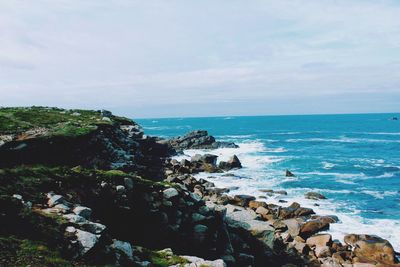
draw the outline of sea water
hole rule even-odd
[[[342,241],[345,234],[352,233],[365,233],[377,235],[389,240],[398,252],[400,249],[400,121],[392,120],[395,114],[364,114],[362,115],[320,115],[284,116],[224,117],[153,119],[136,120],[144,127],[146,134],[167,137],[177,136],[196,129],[207,130],[219,140],[236,142],[240,147],[236,149],[229,148],[206,151],[220,156],[218,160],[225,160],[235,153],[242,162],[243,169],[231,171],[236,176],[224,176],[220,174],[207,174],[203,173],[198,175],[211,181],[220,187],[240,187],[230,194],[249,194],[258,197],[265,195],[260,189],[286,190],[288,195],[275,195],[267,198],[267,202],[285,206],[295,201],[306,207],[313,208],[317,214],[336,214],[341,222],[331,225],[329,232],[333,237]],[[306,200],[304,194],[311,191],[316,191],[326,196],[328,200]],[[207,153],[204,151],[190,150],[180,157],[188,157],[197,153]],[[285,169],[292,171],[297,177],[285,177]],[[278,200],[287,200],[288,204],[282,204]]]

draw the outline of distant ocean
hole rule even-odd
[[[336,238],[342,240],[344,233],[362,233],[375,234],[389,240],[394,246],[400,252],[400,121],[390,120],[397,114],[365,114],[361,115],[326,115],[280,116],[228,117],[156,119],[137,120],[144,128],[146,134],[168,137],[177,136],[196,129],[206,129],[219,140],[232,141],[240,145],[239,149],[220,149],[209,152],[219,156],[223,160],[236,153],[245,168],[232,172],[238,177],[229,177],[212,174],[198,174],[205,178],[212,176],[209,180],[221,187],[239,186],[231,194],[249,194],[257,197],[263,195],[258,189],[276,189],[288,191],[288,196],[276,195],[268,198],[266,202],[287,205],[294,201],[314,209],[317,214],[334,214],[340,217],[341,223],[331,225],[330,233]],[[327,200],[316,201],[304,199],[304,192],[317,191],[326,196]],[[284,176],[286,168],[290,170],[297,176],[289,179]],[[200,151],[186,151],[188,156]],[[288,200],[287,204],[278,203],[279,200]],[[321,206],[313,206],[316,202]]]

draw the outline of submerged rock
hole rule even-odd
[[[323,195],[319,193],[315,192],[309,192],[305,194],[305,198],[315,200],[325,199],[327,198]]]

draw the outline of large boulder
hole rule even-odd
[[[193,156],[192,155],[191,161],[194,162],[200,162],[213,165],[216,165],[217,160],[218,156],[211,154],[205,154],[203,155],[197,154]]]
[[[239,159],[236,155],[233,155],[227,162],[221,161],[219,164],[219,168],[223,169],[224,170],[229,170],[233,169],[242,168],[242,165]]]
[[[384,264],[385,266],[390,265],[397,263],[397,260],[395,256],[395,252],[391,244],[386,240],[377,236],[364,234],[360,235],[354,234],[349,234],[344,237],[345,243],[353,247],[354,255],[358,258],[359,262],[369,263]]]
[[[295,237],[299,235],[300,233],[301,226],[300,222],[296,219],[286,219],[288,220],[283,220],[283,223],[287,226],[290,236]]]
[[[190,267],[204,266],[215,267],[226,267],[226,265],[222,259],[218,259],[213,261],[205,260],[204,259],[193,256],[180,256],[190,262],[188,263],[183,265],[179,265],[179,266]]]
[[[332,255],[330,247],[332,243],[332,238],[330,234],[319,234],[321,235],[316,235],[311,237],[306,240],[307,245],[314,249],[315,255],[320,258],[321,257],[328,257]]]
[[[283,208],[279,209],[279,212],[278,217],[281,219],[286,219],[298,217],[303,216],[307,216],[315,213],[314,212],[312,209],[308,208],[301,207],[299,203],[295,202],[293,202],[290,206]]]
[[[81,206],[77,206],[73,209],[73,213],[75,213],[75,214],[85,218],[86,219],[90,219],[92,213],[92,209],[87,207]]]
[[[115,250],[118,254],[121,254],[128,258],[129,260],[133,260],[133,253],[131,243],[114,239],[113,240],[113,244],[112,242],[111,248]]]
[[[323,230],[325,230],[329,229],[329,223],[319,220],[309,220],[303,224],[300,230],[300,236],[304,238],[307,238]]]
[[[79,254],[82,255],[86,254],[89,251],[97,244],[99,240],[98,236],[92,233],[85,231],[79,230],[81,229],[76,229],[75,236],[76,234],[76,239],[80,246],[80,249]]]

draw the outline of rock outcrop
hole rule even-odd
[[[177,151],[181,151],[189,149],[206,149],[227,148],[237,148],[238,146],[231,142],[226,142],[216,141],[214,137],[209,135],[207,131],[200,130],[190,132],[183,136],[178,137],[167,140],[168,144]]]
[[[16,109],[0,110],[0,119],[8,118],[13,122],[0,125],[0,266],[68,266],[256,266],[399,266],[393,248],[388,241],[375,236],[361,235],[347,235],[343,244],[323,232],[339,220],[336,216],[319,216],[311,209],[294,202],[289,205],[281,206],[260,201],[253,196],[229,194],[230,188],[218,188],[210,181],[191,176],[199,172],[221,172],[242,167],[239,157],[234,156],[227,162],[217,163],[217,155],[196,155],[189,160],[178,161],[169,157],[176,150],[199,148],[236,147],[231,143],[219,143],[205,131],[197,131],[182,137],[166,141],[155,137],[146,136],[138,125],[130,120],[118,117],[107,111],[64,110],[51,108]],[[283,191],[262,190],[267,195],[288,193]],[[313,193],[310,197],[321,199],[319,195]]]

